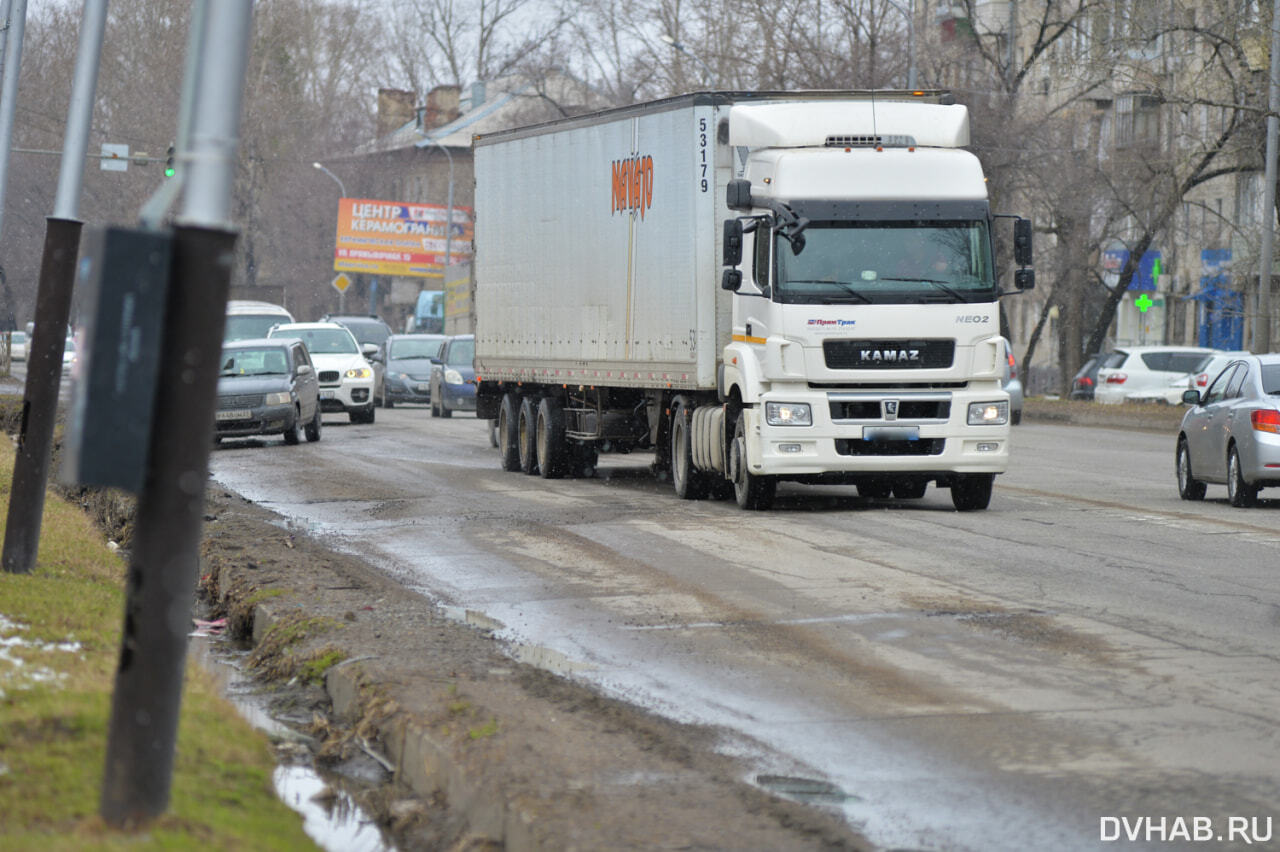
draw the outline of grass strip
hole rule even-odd
[[[36,571],[29,575],[0,574],[0,847],[6,850],[163,849],[217,848],[290,850],[318,848],[303,832],[301,817],[276,798],[271,779],[275,763],[267,738],[253,729],[217,691],[211,678],[193,661],[187,667],[169,812],[139,833],[121,833],[104,825],[98,815],[111,697],[122,626],[125,567],[84,513],[50,491],[47,495]],[[0,535],[7,515],[14,454],[8,442],[0,442]]]

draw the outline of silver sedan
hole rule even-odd
[[[1231,505],[1239,507],[1253,506],[1262,487],[1280,487],[1280,354],[1241,356],[1231,361],[1203,392],[1192,390],[1185,391],[1184,401],[1192,406],[1183,417],[1177,441],[1176,468],[1180,496],[1188,501],[1204,499],[1207,483],[1226,484]]]

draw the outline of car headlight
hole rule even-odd
[[[969,425],[1003,425],[1009,422],[1009,404],[1006,400],[1001,402],[985,402],[971,403],[968,408],[967,421]]]
[[[348,369],[345,374],[345,377],[349,379],[366,379],[372,377],[372,370],[367,367],[359,367]]]
[[[446,369],[444,372],[444,379],[447,384],[463,384],[463,379],[460,373],[454,369]]]
[[[811,406],[806,403],[790,403],[770,402],[765,405],[766,422],[772,426],[813,426]]]
[[[291,403],[291,396],[289,392],[278,392],[265,395],[265,405],[282,405]]]

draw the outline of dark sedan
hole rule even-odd
[[[431,374],[431,404],[432,416],[450,417],[455,410],[476,411],[476,388],[473,365],[475,349],[474,335],[457,335],[446,340]]]
[[[217,439],[281,434],[287,444],[299,444],[303,433],[308,441],[319,441],[321,433],[321,411],[318,399],[318,379],[305,344],[296,338],[241,340],[225,344],[222,351],[215,419]]]
[[[431,402],[430,379],[433,365],[431,360],[438,356],[443,343],[448,337],[442,334],[402,334],[389,337],[379,356],[385,365],[383,392],[380,402],[387,408],[394,407],[394,403],[410,403],[427,404]]]

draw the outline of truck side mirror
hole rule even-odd
[[[1014,224],[1014,252],[1015,262],[1021,267],[1031,266],[1033,262],[1032,241],[1032,223],[1029,219],[1017,218]]]
[[[728,219],[724,221],[723,234],[723,265],[733,267],[740,265],[742,259],[743,225],[739,219]]]
[[[1016,269],[1014,281],[1016,289],[1020,291],[1034,289],[1035,283],[1035,274],[1033,269],[1027,268]]]
[[[751,182],[746,179],[739,178],[730,180],[727,185],[726,194],[726,203],[730,210],[749,212],[753,206],[751,195]]]
[[[721,285],[722,289],[736,292],[740,288],[742,280],[742,275],[740,271],[736,269],[725,269],[723,272]]]

